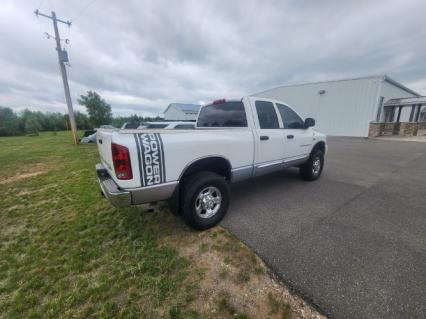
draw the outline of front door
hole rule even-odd
[[[284,161],[289,162],[307,157],[312,149],[312,145],[314,141],[314,132],[312,128],[305,128],[304,122],[298,114],[287,105],[276,103],[276,105],[282,120],[284,129]]]
[[[262,175],[278,169],[282,166],[282,160],[284,156],[283,145],[284,133],[280,126],[276,108],[272,102],[265,100],[251,100],[254,105],[254,109],[256,114],[255,119],[255,123],[257,127],[255,135],[257,149],[256,147],[255,161],[256,165],[255,170],[255,175]]]

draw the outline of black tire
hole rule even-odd
[[[181,215],[180,203],[180,199],[179,197],[180,191],[179,186],[177,186],[172,196],[172,197],[167,200],[167,204],[170,211],[173,215],[177,216]]]
[[[301,176],[304,180],[311,181],[317,180],[321,175],[324,165],[324,155],[322,151],[320,150],[314,150],[311,154],[307,162],[301,166],[300,167],[299,171]],[[319,170],[314,167],[318,160],[319,160],[320,165]]]
[[[205,171],[197,173],[184,182],[182,197],[182,216],[187,223],[194,229],[203,230],[213,227],[221,221],[228,209],[230,198],[229,186],[224,177],[212,172]],[[213,208],[203,209],[202,208],[200,196],[207,200],[209,205],[213,205]],[[217,198],[220,197],[220,204],[212,203],[214,198]],[[217,210],[212,216],[208,217],[209,213]],[[203,210],[205,218],[199,215],[203,215]],[[196,208],[198,204],[198,213]]]

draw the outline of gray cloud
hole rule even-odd
[[[391,1],[257,1],[94,1],[89,0],[58,3],[44,0],[40,10],[47,13],[55,9],[58,16],[73,21],[72,27],[60,26],[61,36],[72,41],[67,47],[72,67],[68,69],[72,96],[76,110],[83,110],[76,102],[79,95],[89,90],[96,90],[112,105],[114,114],[159,114],[171,102],[202,102],[225,96],[240,96],[290,82],[312,81],[377,74],[387,74],[422,94],[426,94],[426,41],[426,27],[423,16],[426,9],[426,2],[421,0]],[[45,38],[43,32],[53,33],[50,21],[43,18],[37,19],[32,12],[39,4],[39,0],[16,1],[6,0],[0,6],[0,104],[18,109],[28,108],[62,112],[66,110],[53,41]]]

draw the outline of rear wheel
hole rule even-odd
[[[171,213],[176,216],[179,216],[180,214],[179,199],[178,194],[179,196],[179,190],[177,189],[174,193],[171,198],[167,200],[168,207]]]
[[[186,222],[193,228],[201,230],[210,228],[219,223],[226,213],[229,205],[229,187],[224,177],[212,172],[200,172],[190,177],[184,184],[183,190],[182,215]]]
[[[317,180],[320,176],[322,172],[324,164],[324,155],[322,151],[320,150],[314,150],[311,154],[307,162],[300,167],[300,174],[302,178],[306,180],[311,181]]]

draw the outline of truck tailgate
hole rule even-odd
[[[110,130],[101,129],[97,131],[96,137],[98,149],[101,161],[101,162],[107,170],[110,175],[114,177],[115,177],[111,150],[112,132],[114,131]]]
[[[122,189],[136,188],[141,186],[138,157],[134,135],[132,134],[120,134],[119,131],[110,129],[99,129],[97,132],[97,144],[101,162],[112,178],[120,187]],[[132,171],[133,178],[128,180],[119,180],[115,173],[112,155],[111,146],[112,142],[128,148],[129,152]]]

